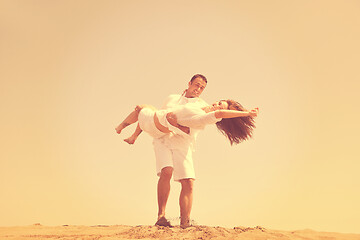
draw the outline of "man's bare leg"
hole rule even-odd
[[[161,172],[160,177],[158,181],[157,189],[158,203],[158,220],[163,217],[165,217],[165,210],[170,191],[170,182],[172,175],[173,171],[173,167],[166,167],[161,170]]]
[[[123,140],[129,144],[134,144],[134,143],[138,137],[141,133],[142,131],[139,125],[138,123],[136,130],[135,131],[129,138]]]
[[[180,225],[183,229],[190,226],[190,215],[192,206],[193,196],[193,185],[194,179],[183,179],[181,180],[180,181],[182,186],[182,190],[181,190],[179,202],[180,206],[180,218],[181,220]]]

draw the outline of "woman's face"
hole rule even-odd
[[[226,101],[220,100],[222,101],[218,101],[212,104],[212,107],[213,111],[219,110],[222,109],[228,109],[228,103]]]

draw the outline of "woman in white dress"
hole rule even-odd
[[[247,139],[252,136],[252,132],[255,127],[254,120],[258,113],[259,109],[255,108],[249,111],[243,108],[241,104],[233,100],[222,100],[204,108],[198,108],[194,105],[190,103],[173,108],[164,110],[158,110],[154,107],[150,105],[137,105],[134,111],[129,114],[122,123],[119,124],[115,129],[118,134],[126,127],[138,121],[138,125],[133,135],[123,141],[130,144],[134,143],[141,132],[144,131],[154,138],[159,138],[171,132],[182,135],[186,137],[192,137],[192,133],[191,129],[203,129],[206,125],[216,123],[218,129],[227,137],[231,144],[237,144]]]

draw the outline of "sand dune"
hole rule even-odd
[[[261,227],[234,227],[233,229],[220,227],[199,226],[195,226],[183,229],[177,226],[173,228],[169,228],[152,226],[134,226],[118,225],[108,226],[104,225],[92,226],[70,226],[66,225],[62,226],[43,226],[39,224],[35,224],[31,226],[11,227],[0,227],[0,240],[49,240],[53,239],[70,240],[108,240],[131,239],[164,239],[168,240],[193,239],[208,239],[261,240],[360,240],[360,234],[350,234],[323,232],[318,232],[310,230],[288,231],[269,230]]]

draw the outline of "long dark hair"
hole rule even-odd
[[[255,128],[255,122],[253,117],[247,116],[249,117],[226,118],[225,120],[225,118],[220,121],[216,123],[217,127],[222,134],[227,137],[231,144],[232,146],[235,142],[235,144],[239,144],[239,143],[248,139],[252,137],[252,133],[254,128]],[[222,100],[227,102],[228,104],[228,109],[230,110],[247,111],[241,104],[233,100]]]

